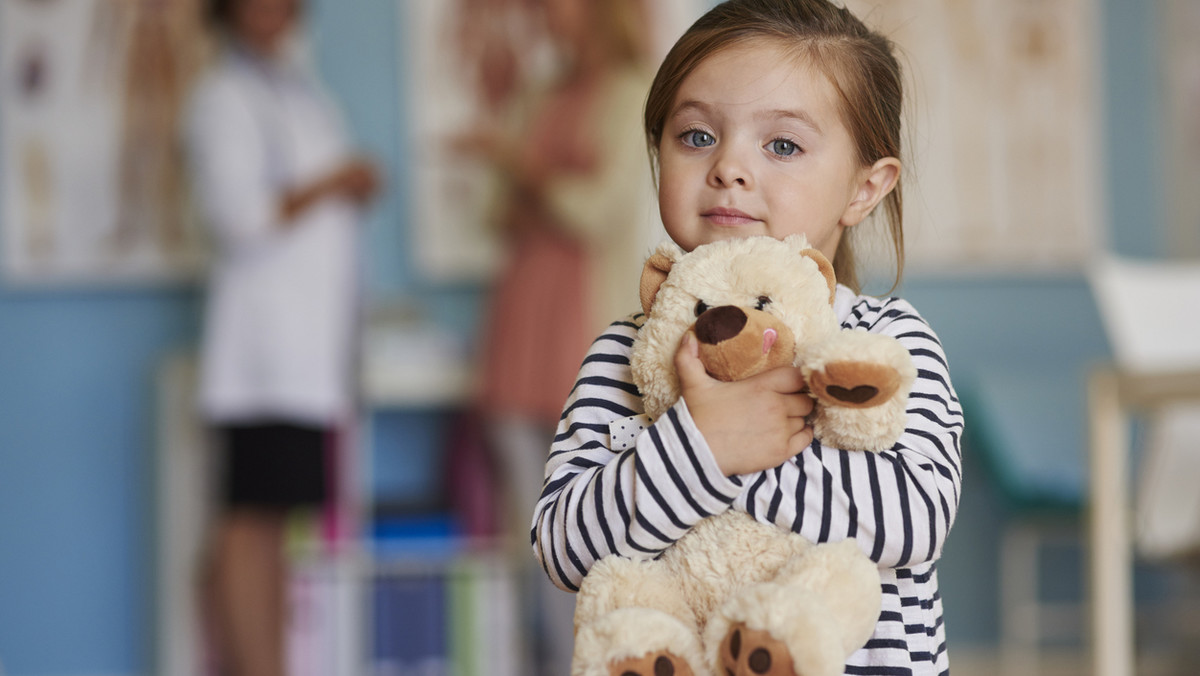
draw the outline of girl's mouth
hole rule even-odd
[[[708,210],[700,214],[703,218],[716,225],[729,226],[736,226],[749,224],[757,221],[758,219],[752,217],[748,214],[737,209],[726,207],[717,207]]]

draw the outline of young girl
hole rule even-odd
[[[531,540],[548,576],[562,588],[576,591],[592,564],[611,553],[634,559],[654,559],[707,515],[733,508],[819,543],[853,539],[881,568],[884,604],[872,639],[848,660],[847,674],[940,674],[949,671],[935,563],[958,506],[961,482],[960,439],[963,421],[940,342],[926,323],[906,301],[860,296],[849,234],[883,202],[898,260],[902,264],[900,157],[901,75],[888,40],[869,30],[848,11],[824,0],[731,0],[715,7],[690,28],[668,54],[652,85],[645,110],[645,127],[658,174],[660,211],[667,233],[685,249],[725,238],[802,233],[833,262],[840,282],[834,306],[843,326],[894,336],[910,351],[919,373],[910,396],[907,430],[893,449],[878,453],[839,450],[816,442],[804,420],[813,408],[797,369],[783,368],[727,384],[708,378],[696,355],[694,337],[685,336],[675,357],[683,397],[627,450],[612,449],[608,424],[644,410],[629,371],[630,344],[645,319],[637,314],[614,324],[593,344],[566,405],[546,467],[546,482],[534,515]]]

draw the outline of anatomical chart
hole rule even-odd
[[[199,15],[199,0],[6,0],[0,3],[0,196],[5,277],[18,282],[87,282],[117,280],[160,280],[190,277],[200,266],[203,248],[188,202],[179,124],[189,85],[198,70],[206,47]]]
[[[556,68],[555,56],[540,28],[537,4],[521,0],[405,0],[399,3],[397,14],[402,103],[408,127],[406,142],[414,170],[409,170],[414,253],[419,273],[434,281],[486,280],[499,263],[501,246],[491,225],[494,191],[498,189],[496,172],[483,159],[449,151],[451,140],[472,130],[478,118],[502,119],[511,92],[548,77]],[[674,41],[707,7],[705,0],[648,0],[644,5],[653,63],[657,63]]]
[[[1167,219],[1171,229],[1169,244],[1172,254],[1181,257],[1200,258],[1200,129],[1200,40],[1200,4],[1192,0],[1168,0],[1159,4],[1162,35],[1160,59],[1164,88],[1165,140],[1162,144],[1166,187]]]
[[[899,45],[906,86],[904,204],[908,264],[915,270],[1049,270],[1082,265],[1100,246],[1104,227],[1101,190],[1103,150],[1101,137],[1097,0],[849,0],[848,5]]]

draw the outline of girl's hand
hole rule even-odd
[[[814,404],[811,397],[802,393],[805,383],[798,368],[780,367],[740,381],[723,382],[709,376],[698,356],[698,341],[690,330],[682,339],[674,361],[683,397],[694,421],[706,440],[722,472],[728,476],[750,473],[775,467],[802,452],[812,441],[813,432],[804,419],[812,412]]]

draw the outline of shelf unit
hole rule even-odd
[[[439,363],[429,359],[394,363],[385,338],[369,332],[363,362],[363,410],[360,419],[343,441],[340,498],[321,523],[297,522],[290,590],[292,610],[288,655],[289,676],[500,676],[523,673],[523,637],[517,619],[517,562],[501,541],[460,538],[450,533],[376,541],[373,537],[372,467],[375,454],[383,452],[372,433],[375,415],[391,411],[434,411],[457,408],[467,399],[472,371],[465,362]],[[158,372],[159,419],[157,464],[156,567],[156,671],[174,676],[209,676],[212,672],[196,597],[197,568],[211,513],[214,473],[205,436],[195,416],[196,358],[190,351],[167,355]],[[442,641],[430,659],[412,661],[403,651],[414,646],[411,628],[438,624],[444,633],[425,635],[431,641]],[[423,584],[429,598],[440,600],[440,623],[433,617],[413,617],[409,602],[421,598]]]

